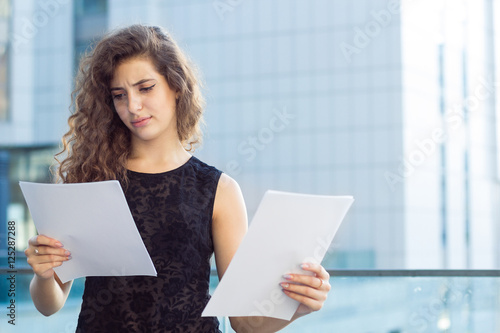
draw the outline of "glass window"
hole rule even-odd
[[[55,163],[53,156],[57,153],[58,149],[53,147],[43,147],[41,148],[23,148],[4,150],[8,155],[7,159],[8,163],[8,190],[8,197],[11,197],[6,206],[6,212],[0,212],[7,215],[7,221],[16,221],[16,230],[18,234],[16,246],[20,251],[27,247],[27,240],[36,233],[34,226],[19,185],[19,181],[28,181],[46,183],[52,182],[52,178],[50,170]]]
[[[99,40],[103,32],[107,30],[107,18],[108,6],[106,0],[79,0],[75,2],[74,39],[74,63],[77,69],[82,56],[94,40]]]
[[[494,56],[494,59],[497,59],[500,54],[500,22],[497,20],[500,20],[500,1],[497,0],[493,2],[493,14],[492,12],[493,20],[494,48],[493,52]],[[495,108],[496,128],[496,136],[497,172],[496,176],[499,181],[500,179],[500,98],[497,92],[496,94],[496,103]],[[498,83],[500,79],[500,65],[495,64],[495,79],[494,79],[496,90],[499,91]]]
[[[99,14],[107,12],[107,0],[77,0],[75,3],[75,11],[77,16],[83,16],[93,14]]]
[[[8,109],[8,49],[9,31],[10,13],[11,9],[9,0],[0,0],[0,122],[7,120],[9,116]]]

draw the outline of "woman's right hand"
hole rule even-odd
[[[54,276],[54,272],[53,268],[60,266],[66,261],[71,260],[71,253],[63,248],[63,245],[58,240],[42,235],[38,235],[30,238],[28,248],[24,251],[27,258],[27,262],[32,268],[34,272],[39,278],[46,279],[52,278]]]

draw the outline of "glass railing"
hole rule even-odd
[[[333,288],[323,309],[298,320],[281,332],[288,332],[393,333],[434,332],[473,333],[489,333],[500,332],[500,271],[485,271],[469,270],[461,271],[439,270],[420,271],[402,270],[385,271],[377,270],[337,270],[329,272],[332,276],[330,282]],[[75,280],[69,299],[62,310],[50,317],[43,316],[34,307],[29,295],[28,287],[33,273],[28,269],[22,269],[13,274],[0,269],[0,332],[34,332],[68,333],[75,331],[83,291],[84,279]],[[223,332],[232,332],[225,317],[220,319]],[[217,278],[214,273],[211,283],[212,293],[217,284]],[[15,285],[11,286],[12,274],[15,278]]]

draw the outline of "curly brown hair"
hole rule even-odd
[[[170,35],[161,28],[153,26],[133,25],[110,33],[100,40],[91,51],[82,57],[76,80],[76,85],[72,95],[72,106],[74,110],[68,121],[70,129],[62,138],[62,151],[54,156],[59,165],[57,176],[66,183],[86,182],[108,180],[119,180],[127,183],[126,165],[131,149],[131,135],[129,129],[123,124],[115,110],[110,91],[110,82],[118,65],[127,60],[138,57],[144,57],[152,61],[158,73],[164,76],[171,89],[180,94],[176,104],[177,130],[179,139],[188,151],[194,150],[197,145],[201,144],[201,131],[200,126],[203,122],[204,101],[200,89],[201,84],[198,78],[196,68],[187,58]],[[61,162],[57,157],[61,155],[65,156]]]

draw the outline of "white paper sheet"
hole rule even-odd
[[[63,283],[76,278],[87,276],[115,276],[142,275],[157,276],[154,266],[135,224],[121,187],[118,181],[103,181],[103,182],[68,184],[45,184],[25,182],[19,182],[37,229],[39,233],[58,240],[71,252],[72,259],[63,263],[63,266],[53,268]]]
[[[325,255],[344,217],[354,200],[352,196],[321,196],[272,191],[267,191],[264,196],[251,223],[248,231],[208,304],[203,311],[202,316],[264,316],[290,320],[298,307],[299,303],[284,294],[279,283],[285,281],[282,276],[287,273],[306,273],[299,268],[302,262],[313,262],[320,263]]]

